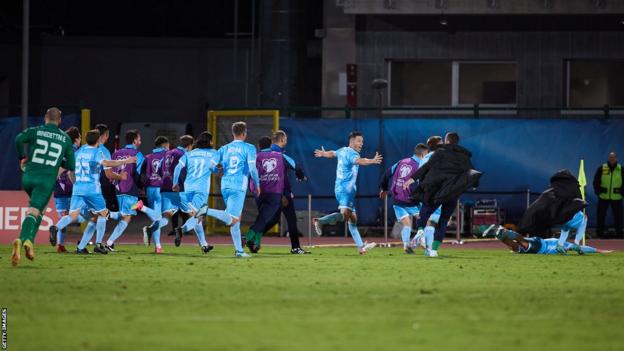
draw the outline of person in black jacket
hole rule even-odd
[[[456,205],[458,198],[465,190],[476,185],[481,174],[475,170],[471,162],[471,152],[459,145],[459,135],[454,132],[448,132],[445,137],[445,144],[440,146],[429,160],[412,175],[412,179],[405,183],[404,188],[408,189],[410,185],[418,181],[418,185],[412,194],[413,198],[423,203],[417,224],[418,232],[422,231],[432,213],[441,205],[441,212],[438,224],[435,230],[432,249],[426,252],[427,257],[437,257],[437,252],[446,232],[448,221]]]
[[[611,152],[608,156],[608,161],[600,166],[596,171],[593,180],[593,185],[594,191],[598,198],[597,221],[597,225],[596,232],[599,237],[602,237],[605,225],[605,218],[610,205],[612,209],[615,224],[616,236],[620,237],[624,237],[622,222],[623,211],[622,206],[624,195],[624,167],[617,162],[617,156],[615,152]]]

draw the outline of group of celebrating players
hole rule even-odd
[[[179,247],[183,234],[194,231],[203,253],[209,253],[214,247],[207,243],[204,231],[204,218],[210,216],[229,226],[236,257],[250,257],[243,249],[243,242],[251,253],[259,252],[263,235],[278,222],[282,212],[287,217],[292,254],[307,254],[300,245],[292,194],[287,172],[293,170],[298,181],[306,180],[305,174],[284,151],[287,141],[286,132],[276,130],[271,137],[263,137],[258,141],[259,153],[255,146],[246,142],[247,130],[244,121],[232,124],[233,141],[216,150],[212,146],[212,135],[206,130],[196,140],[190,135],[181,136],[178,147],[170,148],[170,141],[161,135],[155,139],[153,152],[144,157],[138,149],[141,144],[141,136],[135,129],[125,133],[126,145],[111,155],[105,145],[110,133],[104,124],[86,133],[85,144],[81,146],[81,134],[75,126],[65,132],[60,129],[61,111],[53,107],[46,111],[44,125],[26,129],[16,137],[15,143],[23,172],[22,185],[30,198],[29,209],[23,221],[20,236],[13,243],[11,259],[13,266],[20,264],[22,248],[27,259],[34,260],[34,240],[49,200],[53,193],[60,220],[50,228],[50,243],[57,246],[57,252],[65,253],[65,231],[71,223],[88,222],[76,250],[77,254],[88,254],[87,246],[95,233],[95,253],[105,254],[115,251],[115,244],[139,210],[150,218],[150,224],[142,229],[146,245],[154,243],[156,255],[162,253],[161,230],[179,213],[184,214],[185,222],[182,226],[174,226],[175,245]],[[459,145],[459,134],[451,132],[444,137],[434,136],[415,147],[413,156],[400,160],[385,172],[380,183],[380,197],[391,195],[397,220],[402,224],[401,236],[405,253],[413,255],[415,247],[423,247],[426,257],[436,257],[446,231],[446,227],[459,195],[477,183],[480,173],[473,169],[470,152]],[[339,211],[313,220],[316,233],[322,236],[323,225],[346,221],[351,235],[360,254],[364,254],[377,244],[363,242],[358,230],[355,206],[357,174],[360,166],[380,165],[384,157],[377,152],[372,159],[359,156],[365,140],[360,132],[351,132],[348,146],[329,152],[322,147],[314,151],[315,157],[337,158],[335,190]],[[579,211],[564,227],[560,239],[553,241],[526,237],[501,227],[493,226],[487,231],[518,253],[564,253],[572,249],[580,253],[607,252],[578,244],[587,224],[587,217]],[[240,221],[248,188],[254,194],[258,208],[257,218],[243,240],[241,236]],[[208,208],[212,173],[220,175],[224,210]],[[102,173],[115,187],[118,211],[109,211],[102,192]],[[110,218],[118,223],[105,242],[106,223]],[[574,244],[566,243],[570,228],[577,231]],[[416,235],[412,238],[412,218],[417,218]],[[142,189],[147,199],[147,205],[138,198]]]

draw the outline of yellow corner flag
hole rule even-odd
[[[587,184],[584,168],[584,160],[582,159],[581,158],[580,162],[578,180],[580,186],[580,190],[581,194],[583,200],[585,200],[585,187]],[[585,245],[585,233],[583,233],[582,244]],[[585,213],[585,209],[583,212]]]
[[[584,168],[584,161],[582,158],[580,161],[578,180],[580,186],[580,190],[582,197],[583,200],[585,200],[585,187],[587,184]]]

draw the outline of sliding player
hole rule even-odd
[[[375,247],[377,243],[363,243],[357,227],[357,218],[354,207],[356,192],[356,183],[359,166],[367,166],[381,163],[383,159],[382,155],[376,152],[374,157],[371,159],[359,157],[363,146],[364,140],[361,132],[352,132],[349,136],[349,146],[341,148],[335,151],[326,151],[323,147],[314,151],[315,157],[333,158],[337,158],[337,163],[335,187],[335,195],[339,205],[340,212],[330,214],[323,217],[314,219],[314,226],[318,235],[322,235],[322,225],[333,223],[340,221],[348,221],[348,228],[361,256],[369,250]]]
[[[552,255],[560,253],[557,247],[559,243],[558,239],[553,238],[545,239],[538,237],[533,237],[527,238],[511,230],[509,230],[501,226],[491,225],[483,234],[483,236],[494,236],[514,251],[514,252],[522,254],[543,254]],[[577,251],[580,254],[587,254],[596,253],[607,254],[613,252],[612,250],[603,250],[588,246],[582,246],[566,242],[564,244],[566,251],[571,250]]]

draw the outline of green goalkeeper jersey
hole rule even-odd
[[[15,142],[17,153],[20,158],[24,157],[24,145],[29,143],[28,160],[24,169],[25,175],[32,176],[40,176],[56,178],[60,167],[73,171],[75,167],[75,161],[71,138],[53,123],[49,123],[44,125],[35,127],[28,128],[17,135]]]

